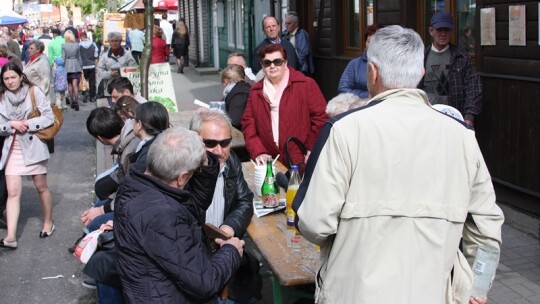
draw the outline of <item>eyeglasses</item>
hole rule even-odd
[[[261,62],[264,67],[270,67],[272,63],[273,64],[276,66],[282,66],[285,61],[284,59],[278,58],[273,60],[268,60],[266,59]]]
[[[219,144],[222,148],[226,148],[227,147],[231,144],[232,141],[232,137],[227,139],[221,140],[207,139],[203,139],[203,141],[206,147],[209,148],[213,148],[217,146]]]

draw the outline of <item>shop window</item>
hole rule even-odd
[[[474,58],[475,52],[475,37],[479,37],[475,27],[476,9],[476,1],[466,0],[458,0],[457,7],[457,18],[455,27],[457,39],[457,45],[466,51]]]
[[[228,46],[234,48],[235,46],[235,24],[234,19],[235,15],[234,4],[234,0],[228,0],[227,5],[227,26]]]
[[[227,5],[227,20],[228,46],[232,48],[244,49],[244,23],[243,4],[243,0],[228,0]]]
[[[367,27],[375,22],[374,0],[348,0],[346,8],[348,18],[345,18],[344,23],[344,54],[347,56],[359,56],[365,48],[365,42],[363,38],[365,30]]]

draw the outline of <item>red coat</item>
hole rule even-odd
[[[274,158],[280,153],[280,161],[288,167],[288,161],[285,156],[284,144],[287,139],[292,136],[299,138],[306,146],[311,151],[328,116],[325,112],[326,106],[326,101],[317,84],[314,80],[289,67],[289,81],[282,95],[279,108],[279,148],[274,144],[271,122],[270,106],[263,95],[263,79],[253,86],[250,93],[242,120],[242,127],[247,149],[252,159],[261,154],[269,154]],[[290,143],[289,147],[293,164],[301,164],[305,158],[295,144]]]
[[[154,36],[152,39],[152,52],[151,63],[163,63],[167,62],[166,57],[170,54],[170,50],[165,41],[163,38]]]

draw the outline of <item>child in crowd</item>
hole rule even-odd
[[[66,106],[65,93],[68,87],[67,78],[67,73],[64,67],[64,60],[61,56],[55,59],[56,67],[54,74],[54,84],[55,98],[55,102],[58,107],[63,110],[67,110],[68,107]]]

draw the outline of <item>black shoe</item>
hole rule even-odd
[[[53,223],[52,228],[50,232],[45,232],[41,231],[39,235],[40,238],[46,238],[52,236],[55,230],[55,226]]]
[[[82,283],[83,286],[90,289],[96,289],[96,281],[93,279],[89,279],[91,278],[84,280]]]
[[[3,239],[1,239],[0,242],[0,248],[4,248],[12,250],[16,250],[18,247],[17,241],[9,242],[8,242]]]
[[[71,102],[69,98],[67,97],[65,97],[65,101],[67,105],[71,104]]]
[[[76,110],[74,111],[79,111],[79,106],[80,105],[76,104],[72,107]]]

